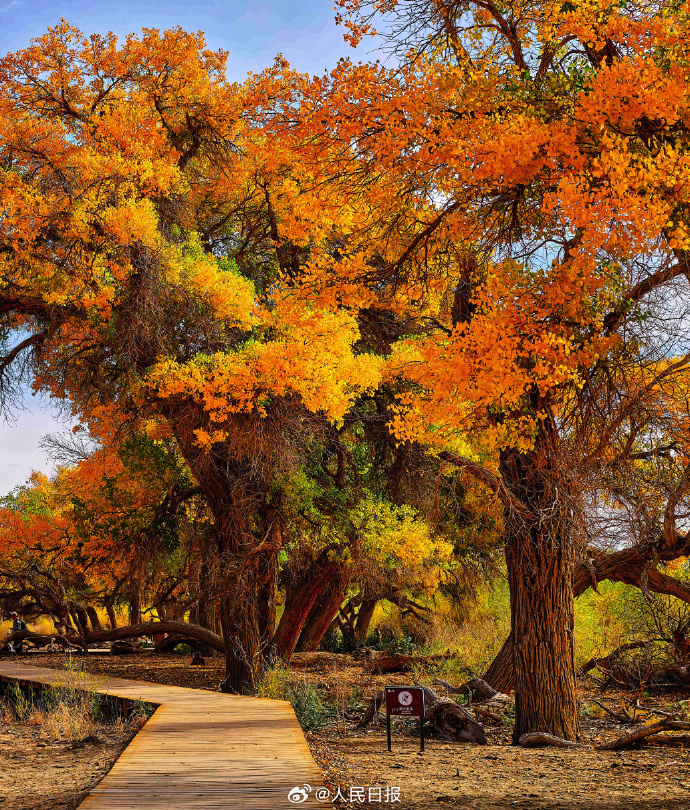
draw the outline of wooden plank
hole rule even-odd
[[[98,693],[131,700],[141,700],[155,704],[158,708],[125,750],[109,772],[80,805],[81,810],[213,810],[278,810],[295,806],[286,799],[291,788],[306,784],[312,787],[312,795],[301,807],[317,806],[313,791],[324,784],[290,704],[284,701],[228,695],[206,691],[107,677],[89,675],[89,682]],[[58,684],[66,682],[64,673],[12,661],[0,663],[0,681],[21,681],[26,684]]]

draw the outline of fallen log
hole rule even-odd
[[[612,717],[619,723],[624,724],[636,724],[642,722],[641,718],[632,717],[624,707],[623,710],[623,714],[617,713],[608,708],[598,700],[592,700],[592,702]]]
[[[200,648],[201,642],[184,635],[178,634],[171,634],[155,644],[154,651],[157,653],[164,653],[173,652],[178,645],[182,644],[186,644],[194,651],[200,652]]]
[[[385,692],[383,691],[369,700],[369,703],[365,712],[358,724],[358,728],[363,728],[373,721],[374,718],[377,714],[380,708],[385,702]]]
[[[480,716],[498,723],[502,725],[503,723],[503,718],[502,716],[483,708],[476,706],[472,706],[472,710],[474,711],[475,715]]]
[[[472,742],[482,745],[488,743],[483,727],[477,722],[463,709],[452,701],[441,701],[436,704],[426,713],[426,717],[431,720],[434,728],[441,737],[450,742]]]
[[[352,665],[356,663],[354,658],[350,655],[333,653],[318,651],[313,652],[293,653],[289,663],[290,666],[296,668],[307,668],[313,666],[327,664],[341,664]]]
[[[63,643],[67,646],[85,649],[91,644],[106,641],[113,641],[154,635],[156,633],[166,633],[178,635],[187,639],[194,639],[205,642],[214,649],[224,653],[225,649],[222,637],[200,626],[174,621],[163,621],[159,622],[148,622],[105,630],[91,631],[80,636],[74,635],[67,638],[59,634],[49,635],[36,634],[29,631],[18,631],[7,634],[0,642],[0,653],[12,642],[25,639],[30,640],[32,636],[43,639],[48,643],[52,641]]]
[[[121,640],[112,642],[110,649],[110,655],[139,655],[144,654],[144,650],[139,644],[129,641],[123,641]]]
[[[385,674],[399,672],[406,672],[417,666],[422,666],[430,662],[448,660],[453,657],[451,653],[446,653],[427,656],[395,654],[390,656],[374,659],[365,663],[365,671],[378,674]]]
[[[652,724],[644,726],[632,732],[607,743],[601,744],[594,747],[598,750],[618,750],[639,744],[643,744],[646,738],[664,731],[681,730],[690,730],[690,722],[680,721],[665,718]]]
[[[647,744],[676,747],[686,747],[690,748],[690,735],[666,735],[661,734],[657,735],[651,735],[647,737],[645,741]]]
[[[89,643],[103,641],[109,641],[146,636],[152,636],[157,633],[168,633],[205,642],[214,649],[224,653],[225,649],[222,637],[200,626],[176,621],[162,621],[158,622],[149,622],[106,630],[94,631],[84,634],[83,639]]]
[[[471,707],[478,718],[480,716],[500,724],[504,723],[504,718],[497,712],[502,712],[511,700],[508,696],[495,690],[483,680],[478,678],[474,678],[457,687],[441,679],[434,679],[433,683],[443,686],[449,693],[471,695]]]
[[[572,748],[578,746],[575,742],[566,740],[544,732],[530,732],[520,736],[518,743],[521,747],[538,747],[547,746],[563,748]]]
[[[432,683],[438,684],[444,687],[448,693],[454,694],[473,695],[473,700],[478,700],[477,695],[482,700],[490,699],[499,693],[483,680],[479,678],[474,678],[457,687],[442,679],[434,679]]]
[[[607,669],[612,665],[627,651],[649,647],[654,642],[639,640],[621,645],[605,656],[595,656],[583,664],[577,672],[582,677],[596,667]]]
[[[438,697],[430,688],[417,683],[423,689],[425,698],[425,719],[431,723],[438,734],[444,739],[451,742],[472,742],[482,745],[487,743],[486,735],[483,727],[466,711],[451,700]]]
[[[466,711],[451,700],[438,697],[430,688],[417,684],[423,689],[425,697],[425,714],[424,721],[430,723],[439,735],[444,739],[451,742],[473,742],[479,744],[486,744],[487,740],[483,727]],[[372,721],[380,709],[385,703],[385,692],[383,691],[370,700],[366,711],[359,722],[358,727],[363,728]]]
[[[0,654],[9,647],[10,644],[18,643],[26,640],[38,647],[42,647],[47,646],[52,643],[58,644],[64,648],[78,648],[84,646],[77,643],[74,643],[66,637],[58,634],[52,635],[40,634],[25,630],[20,631],[12,631],[0,640]]]

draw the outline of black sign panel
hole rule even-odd
[[[425,712],[424,707],[424,693],[421,687],[413,686],[406,686],[402,687],[385,687],[386,711],[387,716],[420,717],[424,717]]]

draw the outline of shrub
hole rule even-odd
[[[288,691],[288,696],[300,724],[304,730],[317,729],[321,728],[334,718],[335,712],[333,708],[328,706],[324,701],[316,686],[305,681],[297,684],[291,684]]]

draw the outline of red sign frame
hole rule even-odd
[[[386,713],[389,716],[416,717],[424,717],[425,712],[424,705],[424,693],[422,688],[417,686],[405,686],[403,687],[385,687]]]
[[[408,717],[420,717],[420,751],[424,752],[424,721],[425,717],[424,692],[420,686],[404,686],[402,687],[385,687],[384,690],[386,707],[387,735],[388,750],[392,751],[391,716]]]

